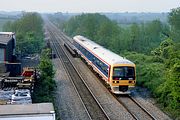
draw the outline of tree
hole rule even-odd
[[[41,60],[39,66],[42,77],[51,76],[49,77],[53,78],[54,74],[53,66],[50,59],[49,60],[50,49],[46,49],[42,51]]]
[[[173,109],[179,109],[180,111],[180,78],[179,80],[180,76],[180,60],[178,61],[168,70],[165,78],[166,80],[163,84],[158,87],[158,92],[160,96],[159,98],[160,102],[164,104],[165,107],[169,107]]]
[[[180,30],[180,7],[177,8],[174,9],[173,8],[169,14],[169,22],[172,27],[177,30]]]
[[[147,23],[137,24],[132,24],[127,27],[123,27],[110,20],[104,16],[97,14],[85,14],[74,17],[77,19],[72,19],[66,23],[71,29],[72,33],[70,32],[67,34],[74,35],[79,34],[83,35],[88,38],[93,40],[103,46],[118,54],[122,55],[122,52],[129,59],[133,61],[136,65],[137,71],[137,85],[141,86],[146,87],[151,91],[154,96],[158,98],[159,102],[163,104],[165,108],[177,113],[176,115],[178,115],[180,111],[180,65],[180,45],[179,41],[180,35],[180,8],[175,8],[177,9],[173,9],[169,15],[169,21],[170,25],[162,23],[158,20],[154,20]],[[75,26],[72,29],[71,24]]]
[[[174,46],[174,42],[169,38],[165,40],[160,44],[160,46],[151,52],[152,54],[156,56],[160,56],[166,59],[169,58],[170,55],[169,54],[170,52],[169,51],[172,47],[173,44]]]
[[[169,22],[171,26],[171,36],[175,42],[180,42],[180,7],[174,9],[173,8],[169,14]]]
[[[3,27],[3,31],[11,31],[16,33],[16,42],[17,40],[16,48],[17,48],[16,52],[22,55],[37,53],[41,51],[43,44],[43,30],[42,32],[43,26],[43,22],[39,14],[37,13],[24,13],[22,18],[17,20],[13,22],[7,22]]]
[[[132,24],[130,27],[130,33],[129,46],[129,50],[132,51],[139,51],[141,42],[140,37],[140,29],[138,25],[136,24]]]
[[[50,59],[49,60],[49,56],[50,50],[49,49],[45,49],[45,51],[44,49],[41,56],[41,60],[39,65],[40,73],[41,73],[40,78],[35,85],[35,89],[33,93],[33,102],[53,102],[53,98],[52,96],[54,95],[52,95],[55,88],[55,81],[53,80],[55,72],[54,72],[52,63]]]

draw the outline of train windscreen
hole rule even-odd
[[[113,70],[113,79],[116,80],[135,80],[135,72],[134,67],[129,67],[123,66],[121,67],[114,67]]]

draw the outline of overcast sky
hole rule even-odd
[[[173,8],[180,7],[180,0],[0,0],[0,11],[28,11],[47,12],[168,12]]]

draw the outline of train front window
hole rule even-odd
[[[113,70],[113,79],[116,80],[124,80],[133,79],[134,81],[135,77],[135,74],[134,67],[126,67],[122,66],[124,67],[114,67]]]

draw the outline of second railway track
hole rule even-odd
[[[130,96],[129,95],[125,95],[123,96],[117,96],[119,97],[115,96],[115,97],[120,103],[121,104],[125,107],[130,114],[137,120],[156,120],[156,118],[151,114],[143,107],[135,100]]]
[[[82,79],[78,72],[74,66],[71,62],[66,54],[66,52],[64,52],[63,44],[64,40],[66,39],[64,35],[60,36],[55,32],[49,31],[50,35],[52,39],[52,43],[54,50],[63,63],[65,68],[69,75],[72,80],[73,83],[84,104],[89,115],[91,119],[110,119],[107,115],[106,113],[93,94],[86,84]],[[145,109],[139,104],[135,101],[129,96],[115,96],[119,103],[123,105],[126,110],[132,115],[134,119],[139,120],[145,120],[143,119],[150,120],[155,120],[157,119],[153,116]],[[58,39],[59,39],[63,40],[61,41],[62,43],[59,43]]]
[[[82,79],[80,75],[78,73],[74,66],[73,66],[71,62],[64,51],[62,47],[63,47],[61,43],[60,45],[59,43],[53,32],[49,31],[50,35],[50,36],[52,39],[52,45],[54,49],[55,50],[57,55],[61,60],[62,61],[64,66],[70,77],[83,102],[90,117],[90,119],[108,120],[109,118],[97,100],[86,84]]]

